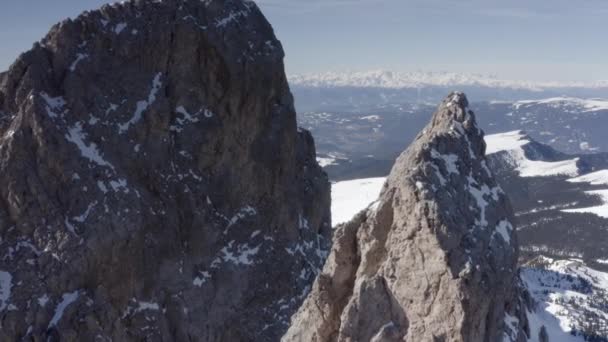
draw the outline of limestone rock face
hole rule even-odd
[[[518,245],[513,226],[513,214],[507,197],[497,184],[486,165],[483,132],[477,127],[474,113],[468,109],[467,97],[460,93],[452,93],[442,103],[429,124],[406,151],[398,158],[377,201],[351,221],[337,228],[331,253],[309,296],[292,321],[292,325],[282,341],[503,341],[517,341],[526,338],[516,316],[522,317],[517,288],[517,269]],[[510,316],[515,323],[508,325]]]
[[[255,4],[247,0],[135,0],[107,6],[55,25],[47,36],[19,58],[0,79],[0,341],[277,341],[286,330],[289,318],[300,306],[326,256],[330,244],[329,182],[315,160],[315,147],[310,133],[297,129],[293,100],[284,74],[282,46]]]

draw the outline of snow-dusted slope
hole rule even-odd
[[[597,320],[598,323],[608,329],[608,299],[606,290],[608,289],[608,273],[601,272],[587,267],[581,260],[554,260],[547,258],[542,258],[545,265],[541,267],[522,267],[521,277],[525,286],[536,303],[536,310],[529,311],[528,315],[531,331],[539,331],[544,324],[550,342],[584,342],[583,333],[593,336],[593,330],[596,330],[597,336],[604,337],[607,330],[599,331],[590,327],[591,321]],[[538,336],[531,336],[530,341],[539,341]]]
[[[531,140],[521,131],[514,131],[510,132],[489,135],[485,137],[487,146],[486,153],[488,155],[500,152],[506,152],[508,156],[504,159],[516,168],[521,177],[537,177],[561,175],[573,176],[577,176],[579,172],[577,164],[578,158],[552,162],[532,160],[527,157],[523,147],[531,143]]]
[[[374,70],[372,71],[338,72],[331,72],[312,74],[297,74],[289,76],[289,80],[292,85],[311,87],[331,88],[336,87],[383,88],[397,89],[402,88],[415,88],[429,86],[477,86],[495,88],[505,88],[537,91],[554,88],[602,88],[608,86],[608,81],[592,82],[588,83],[580,82],[538,82],[503,80],[487,75],[446,72],[393,72],[385,70]]]
[[[583,208],[570,209],[566,209],[562,210],[563,212],[576,213],[591,213],[599,216],[604,218],[608,218],[608,190],[595,190],[593,191],[586,191],[585,193],[589,195],[593,195],[598,196],[602,199],[603,203],[602,205],[595,206]]]
[[[530,160],[523,154],[523,150],[514,150],[510,154],[513,160],[518,165],[517,169],[519,172],[521,177],[538,177],[560,175],[574,176],[578,174],[578,168],[576,164],[578,160],[578,158],[563,161],[555,162],[534,161]]]
[[[530,142],[525,134],[521,131],[517,130],[518,131],[513,131],[504,133],[489,135],[485,135],[486,149],[486,153],[487,155],[503,151],[515,150],[520,148]]]
[[[386,178],[377,178],[359,179],[339,182],[332,184],[332,205],[331,209],[332,217],[332,224],[335,225],[349,221],[355,214],[364,209],[370,204],[378,198],[381,189]]]
[[[589,195],[599,196],[604,203],[601,205],[583,208],[567,209],[562,210],[563,212],[576,213],[591,213],[604,218],[608,218],[608,189],[603,189],[599,190],[587,191],[585,193]],[[588,183],[591,185],[608,185],[608,170],[601,170],[568,180],[568,182],[577,183]]]

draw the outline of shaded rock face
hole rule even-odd
[[[283,70],[283,50],[266,20],[253,2],[244,0],[137,0],[101,8],[57,25],[0,78],[0,340],[73,341],[277,341],[287,328],[288,319],[301,304],[326,256],[330,243],[329,186],[327,177],[317,165],[313,140],[308,132],[297,130],[292,96]]]
[[[378,200],[348,223],[337,227],[330,256],[311,293],[292,321],[292,325],[282,341],[503,341],[525,340],[525,336],[516,317],[524,319],[518,298],[516,265],[518,254],[518,247],[513,225],[513,213],[507,198],[494,179],[484,160],[485,148],[482,131],[478,128],[465,96],[454,92],[444,100],[430,123],[396,162]]]

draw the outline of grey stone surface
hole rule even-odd
[[[245,0],[136,0],[107,6],[53,26],[49,34],[15,62],[0,83],[0,341],[277,341],[287,328],[288,319],[303,300],[325,258],[330,243],[329,186],[327,178],[316,162],[312,135],[297,128],[293,101],[283,69],[283,50],[272,29],[253,2]]]
[[[513,225],[513,213],[507,197],[497,184],[485,161],[485,145],[482,132],[477,126],[473,112],[469,110],[467,98],[462,93],[452,93],[442,103],[429,124],[396,162],[378,200],[348,223],[339,226],[335,233],[333,246],[322,273],[317,279],[309,296],[292,321],[292,325],[282,341],[502,341],[506,334],[511,341],[525,340],[525,316],[521,304],[517,273],[518,244]],[[505,325],[508,317],[519,318],[515,325]]]

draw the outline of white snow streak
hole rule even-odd
[[[244,244],[233,247],[235,241],[231,241],[228,245],[221,250],[222,255],[221,257],[224,262],[230,262],[236,265],[252,265],[254,262],[252,258],[259,252],[261,245],[254,247]]]
[[[513,226],[510,222],[506,220],[502,220],[497,226],[496,229],[496,233],[498,233],[506,243],[506,244],[510,244],[511,242],[510,235],[513,230]]]
[[[12,275],[5,271],[0,271],[0,313],[8,306],[9,299],[10,300],[12,284]]]
[[[79,149],[83,157],[96,164],[100,166],[108,167],[114,171],[113,165],[103,159],[95,143],[88,144],[85,142],[86,138],[86,134],[82,131],[82,122],[77,122],[73,127],[69,128],[68,133],[66,135],[66,139],[71,142],[75,144]]]
[[[89,57],[89,55],[88,54],[78,53],[76,56],[76,58],[72,64],[71,65],[69,69],[73,72],[75,71],[78,64],[83,60]]]
[[[142,115],[156,100],[157,95],[162,85],[161,79],[162,73],[157,73],[154,78],[152,82],[152,87],[148,96],[147,100],[138,101],[136,105],[136,110],[132,118],[127,122],[123,124],[119,124],[119,134],[123,134],[129,130],[130,126],[138,122],[142,117]]]
[[[65,98],[61,97],[50,97],[46,92],[41,92],[40,95],[46,103],[46,107],[47,115],[52,118],[56,118],[63,114],[63,108],[66,104]]]
[[[114,29],[115,34],[120,34],[127,26],[127,24],[123,22],[121,22],[116,25]]]
[[[67,307],[73,303],[78,299],[79,295],[79,291],[75,291],[71,293],[66,293],[62,295],[62,300],[57,306],[53,317],[49,323],[47,330],[57,325],[63,316],[64,312],[67,308]]]

